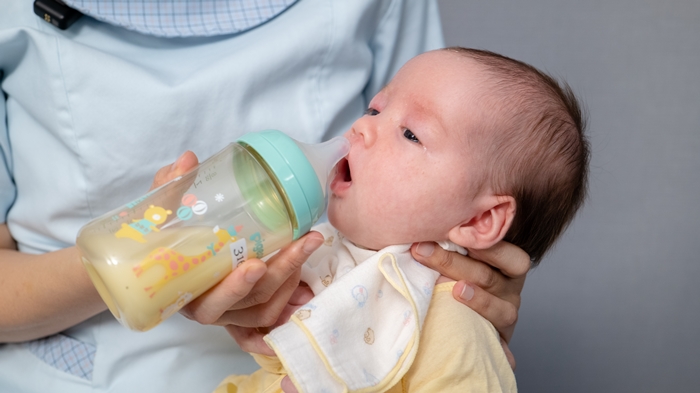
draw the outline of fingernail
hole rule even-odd
[[[468,301],[472,299],[474,295],[474,288],[470,285],[465,283],[460,293],[459,297],[465,301]]]
[[[430,242],[420,242],[416,248],[416,253],[424,257],[430,257],[432,254],[434,250],[434,243]]]
[[[314,236],[305,240],[305,241],[302,248],[304,253],[309,254],[313,253],[324,241],[323,237]]]
[[[265,272],[265,269],[255,268],[250,268],[246,271],[245,276],[245,280],[249,283],[256,283],[262,276]]]
[[[171,166],[171,171],[175,171],[178,168],[179,164],[183,158],[184,154],[184,152],[182,155],[178,157],[178,158]]]
[[[186,318],[190,320],[194,319],[193,318],[191,314],[188,310],[184,309],[182,309],[178,311],[181,314]]]

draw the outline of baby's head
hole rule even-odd
[[[560,87],[554,80],[526,64],[489,52],[460,48],[448,48],[421,54],[404,65],[390,83],[372,99],[366,114],[355,122],[346,135],[352,146],[346,162],[340,163],[338,173],[332,184],[328,215],[332,224],[354,243],[373,250],[393,244],[448,240],[468,248],[484,249],[504,239],[522,247],[537,263],[571,220],[585,197],[588,157],[588,150],[580,108],[568,87]]]

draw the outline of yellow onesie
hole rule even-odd
[[[419,392],[517,392],[515,378],[503,351],[497,331],[491,324],[471,309],[454,300],[451,293],[454,283],[442,283],[435,287],[427,314],[421,331],[418,351],[410,368],[398,383],[386,390],[390,393]],[[216,389],[215,393],[281,392],[280,382],[286,374],[280,362],[275,358],[258,355],[253,355],[262,368],[251,375],[237,375],[226,378]]]

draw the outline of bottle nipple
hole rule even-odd
[[[243,135],[237,142],[244,147],[255,152],[262,161],[269,175],[274,177],[286,200],[289,212],[295,224],[293,231],[293,238],[297,239],[310,230],[311,226],[319,219],[325,210],[329,174],[337,163],[348,154],[350,147],[349,141],[343,137],[336,137],[326,142],[318,144],[306,144],[296,141],[278,130],[266,130]],[[265,212],[259,212],[259,217],[265,216]]]
[[[323,193],[325,199],[327,197],[328,187],[328,178],[331,172],[338,162],[348,154],[350,149],[350,143],[344,136],[337,136],[325,142],[317,144],[307,144],[296,141],[294,141],[304,154],[313,168],[319,181],[323,188]]]

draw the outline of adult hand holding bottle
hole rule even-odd
[[[256,258],[249,259],[235,269],[219,283],[184,307],[180,312],[187,317],[203,324],[230,325],[253,328],[273,325],[277,320],[298,286],[301,266],[306,260],[323,242],[323,238],[319,233],[311,231],[282,249],[265,263]],[[150,188],[156,188],[186,173],[198,165],[198,159],[194,153],[187,151],[180,156],[174,164],[159,169]]]
[[[11,299],[0,315],[0,342],[18,342],[54,334],[83,321],[105,310],[106,306],[101,300],[80,261],[76,247],[70,247],[40,255],[33,255],[19,252],[5,224],[0,226],[0,256],[4,263],[0,265],[0,277],[13,278],[11,282],[3,282],[0,298]],[[248,260],[236,269],[217,285],[185,307],[182,314],[203,324],[225,325],[232,324],[248,327],[269,326],[275,322],[299,283],[300,267],[306,259],[324,240],[319,233],[311,232],[293,242],[265,263],[254,258]],[[159,169],[150,188],[156,188],[188,172],[198,165],[198,159],[194,153],[187,151],[175,163]],[[32,282],[46,282],[41,288],[32,288]]]

